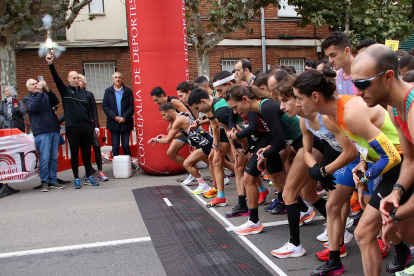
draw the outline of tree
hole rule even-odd
[[[250,20],[256,18],[260,18],[261,9],[270,5],[279,6],[279,0],[189,0],[185,0],[187,24],[187,41],[194,46],[197,58],[198,68],[198,74],[201,75],[209,76],[209,60],[208,55],[209,51],[224,39],[228,35],[241,29],[245,29]],[[247,29],[246,32],[252,32],[252,30]],[[207,17],[207,20],[203,20],[203,17]]]
[[[42,26],[37,24],[44,15],[49,14],[54,18],[52,25],[51,30],[56,30],[64,27],[69,28],[80,11],[85,5],[89,4],[92,0],[74,0],[70,1],[66,0],[0,0],[0,49],[1,71],[1,86],[9,85],[16,86],[16,59],[15,52],[17,44],[19,41],[45,33],[46,29]]]
[[[357,45],[361,39],[373,38],[382,43],[385,43],[385,39],[405,40],[412,32],[413,28],[412,13],[412,9],[410,1],[406,0],[398,1],[376,0],[353,0],[333,1],[321,0],[317,1],[309,0],[288,0],[288,4],[297,7],[296,11],[302,16],[302,20],[298,23],[302,28],[312,23],[317,27],[321,27],[325,24],[328,24],[331,31],[345,31],[349,36],[353,45]]]

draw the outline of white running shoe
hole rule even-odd
[[[203,169],[207,168],[208,165],[203,161],[200,161],[196,163],[197,170],[198,169]]]
[[[326,242],[328,241],[328,237],[326,223],[324,225],[325,227],[324,232],[318,236],[317,235],[317,240],[321,242]]]
[[[354,219],[352,219],[349,217],[347,217],[346,224],[346,229],[351,227],[351,225],[352,227],[354,223]]]
[[[186,185],[188,185],[192,183],[195,178],[193,175],[189,174],[188,175],[188,176],[185,180],[181,182],[181,184]]]
[[[259,221],[256,223],[254,223],[249,219],[247,222],[239,226],[234,228],[233,230],[236,234],[241,235],[257,234],[261,232],[263,229],[264,228],[260,221]]]
[[[308,211],[306,212],[300,212],[300,222],[299,226],[301,226],[305,223],[308,223],[312,221],[315,216],[315,212],[314,212],[312,207],[308,205]]]
[[[230,181],[228,177],[226,176],[224,179],[224,185],[228,185]]]
[[[191,192],[193,194],[202,194],[207,192],[212,188],[204,182],[205,183],[199,184],[199,185],[196,189]]]
[[[279,258],[298,257],[305,255],[306,251],[302,246],[303,245],[296,246],[289,242],[288,241],[285,245],[280,248],[276,250],[272,250],[271,253],[274,256]]]
[[[345,229],[344,238],[344,243],[346,244],[350,242],[351,240],[352,242],[353,236],[353,235],[346,230]],[[329,246],[329,242],[325,242],[324,245],[325,248],[328,248]]]

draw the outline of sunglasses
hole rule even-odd
[[[357,81],[352,80],[353,83],[355,87],[361,90],[364,90],[371,86],[371,81],[383,74],[389,70],[393,69],[393,67],[389,67],[391,68],[387,69],[384,71],[371,78],[360,80],[355,80]]]

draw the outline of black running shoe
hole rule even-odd
[[[285,203],[283,202],[279,202],[275,208],[271,211],[270,210],[270,214],[275,215],[281,215],[285,214],[287,210],[286,207]]]
[[[386,270],[388,272],[393,273],[404,270],[408,261],[411,259],[411,251],[408,247],[406,251],[400,252],[396,251],[393,261],[392,261],[387,265]]]
[[[309,274],[312,276],[320,276],[337,275],[342,274],[344,270],[344,266],[343,266],[342,262],[334,263],[331,261],[329,260],[325,262],[325,264],[318,268],[311,272],[313,273]]]
[[[228,218],[240,216],[248,216],[250,213],[250,211],[248,207],[247,206],[245,207],[244,208],[239,205],[236,205],[233,209],[225,214],[226,217]]]

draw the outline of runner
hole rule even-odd
[[[376,236],[381,228],[381,218],[379,210],[380,196],[387,196],[391,191],[400,171],[401,150],[397,132],[391,121],[387,112],[380,105],[369,109],[364,101],[358,97],[345,95],[340,96],[336,94],[335,78],[337,73],[326,65],[322,72],[314,70],[309,70],[301,74],[293,85],[295,95],[298,99],[303,110],[307,114],[317,112],[330,116],[344,135],[357,143],[361,157],[361,161],[353,170],[354,180],[358,184],[359,198],[361,205],[365,210],[354,233],[361,251],[365,275],[380,275],[382,262],[381,253]],[[312,275],[327,275],[338,269],[338,264],[329,260],[322,266],[314,271]],[[362,192],[367,190],[373,180],[382,175],[382,178],[377,186],[373,185],[374,192],[367,206],[364,201]],[[373,167],[368,167],[368,162],[374,162]]]
[[[414,96],[414,87],[412,83],[407,83],[401,80],[398,70],[398,57],[396,53],[389,48],[381,44],[377,44],[368,47],[366,50],[357,56],[352,67],[352,75],[356,88],[356,95],[361,97],[369,107],[374,106],[381,102],[385,103],[388,107],[388,111],[390,118],[397,130],[402,150],[404,154],[404,159],[402,163],[400,175],[392,188],[392,192],[382,201],[380,210],[383,217],[383,239],[386,244],[390,246],[387,236],[391,229],[397,229],[397,234],[401,239],[414,245],[414,231],[412,227],[414,222],[413,213],[414,199],[411,195],[413,191],[414,173],[412,169],[414,161],[414,151],[413,136],[414,130],[412,122],[414,113],[411,111],[412,103]],[[406,264],[408,259],[393,260],[394,265],[398,264],[401,267]],[[413,275],[414,267],[410,267],[405,272],[399,275]],[[407,252],[407,247],[397,244],[396,249],[401,248],[401,251]],[[406,256],[409,254],[396,254],[402,256]],[[390,212],[393,207],[397,208]],[[409,198],[407,202],[402,203]]]
[[[351,79],[351,66],[354,59],[352,52],[352,47],[350,41],[348,37],[345,33],[339,31],[335,31],[328,35],[322,43],[321,46],[322,49],[328,57],[330,62],[336,71],[340,70],[339,71],[337,76],[336,83],[337,90],[339,94],[351,95],[355,95],[355,87]]]
[[[210,164],[213,164],[217,187],[217,197],[213,199],[213,201],[207,204],[207,207],[224,206],[228,204],[224,193],[224,158],[227,154],[233,142],[228,140],[225,132],[220,130],[220,127],[215,127],[211,126],[215,143],[214,144],[215,149],[209,158]],[[193,109],[200,112],[207,113],[209,122],[217,120],[221,126],[227,127],[229,118],[230,109],[223,98],[214,98],[211,96],[204,90],[200,88],[195,88],[188,98],[188,103],[191,107]],[[195,128],[206,122],[197,122],[190,127]],[[225,133],[223,138],[223,136],[221,132]],[[233,75],[229,76],[234,79]]]
[[[235,68],[237,76],[239,77],[240,81],[247,83],[247,86],[250,86],[253,82],[256,77],[252,72],[252,66],[250,61],[244,58],[242,58],[235,64]]]
[[[301,210],[301,200],[299,196],[300,191],[305,201],[310,203],[326,218],[326,200],[316,193],[317,182],[306,173],[308,167],[305,162],[302,137],[302,133],[300,127],[295,131],[299,134],[296,139],[292,139],[291,146],[296,155],[294,159],[290,170],[287,176],[285,186],[283,192],[283,200],[285,201],[289,224],[290,237],[289,241],[280,248],[272,251],[272,255],[279,258],[296,257],[303,256],[306,252],[300,242],[300,232],[299,228],[303,223],[311,221],[315,215],[312,207],[307,208],[307,210]],[[284,116],[296,121],[299,126],[299,119],[297,115],[303,117],[305,116],[300,108],[296,106],[296,100],[293,94],[293,83],[297,77],[296,75],[290,75],[284,80],[278,84],[274,90],[280,102],[280,108],[285,112]],[[311,144],[311,153],[315,158],[318,164],[322,159],[324,150],[322,142],[317,137],[313,137]]]
[[[151,92],[151,96],[155,103],[159,105],[164,104],[162,103],[170,102],[176,107],[176,111],[180,113],[185,112],[192,114],[190,108],[180,101],[178,97],[172,96],[167,97],[163,89],[159,86],[154,88]],[[184,138],[180,138],[178,139],[174,139],[170,145],[167,151],[167,156],[181,166],[183,166],[184,161],[184,157],[178,153],[180,149],[184,147],[189,142]],[[188,185],[196,178],[189,173],[187,178],[181,184]],[[171,127],[171,123],[168,127],[168,131]]]
[[[191,193],[198,194],[211,190],[209,186],[204,180],[196,167],[196,163],[202,160],[208,162],[208,157],[213,144],[213,139],[211,135],[205,132],[190,131],[188,134],[187,131],[195,119],[187,113],[182,112],[177,114],[175,106],[171,103],[164,103],[160,105],[159,110],[164,120],[173,125],[167,135],[159,135],[156,137],[149,140],[148,143],[154,145],[158,143],[167,144],[177,137],[185,137],[195,149],[183,162],[183,166],[190,174],[195,176],[199,184],[199,186]],[[211,175],[214,180],[214,172],[210,168]]]

